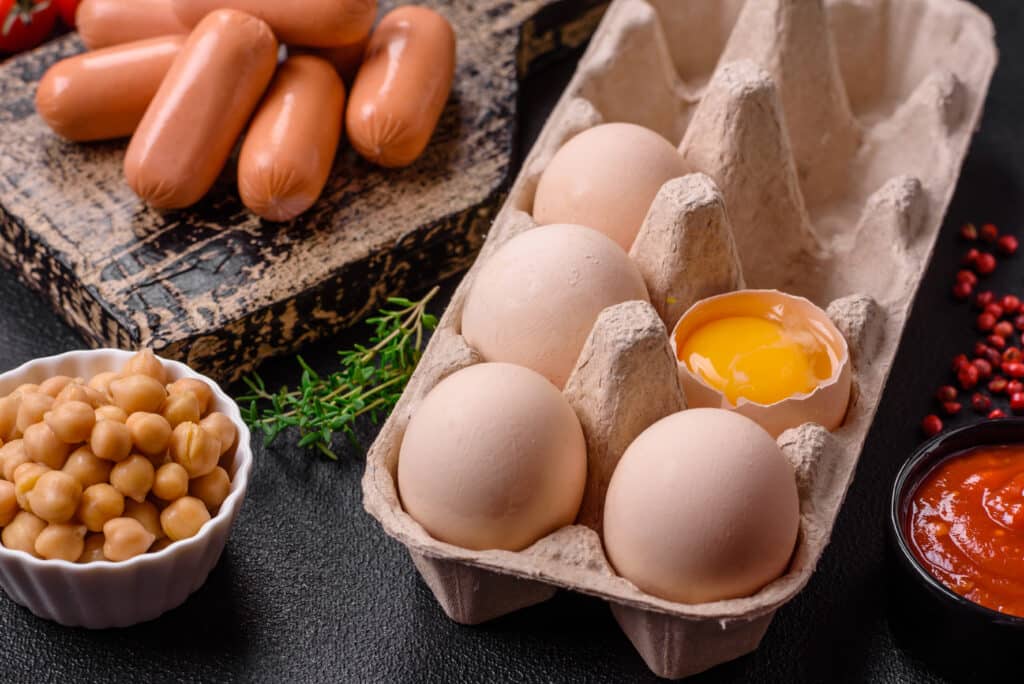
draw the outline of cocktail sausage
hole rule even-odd
[[[386,167],[399,167],[411,164],[424,150],[437,124],[450,92],[455,68],[455,37],[449,22],[435,12],[422,7],[406,6],[394,10],[386,15],[374,31],[352,88],[346,115],[346,130],[352,145],[366,159]]]
[[[315,54],[331,63],[346,84],[351,85],[362,62],[370,37],[369,32],[363,39],[357,42],[332,48],[323,48],[312,50],[310,54]]]
[[[174,12],[171,0],[83,0],[77,9],[76,24],[80,35],[87,48],[94,49],[161,36],[178,34],[185,35],[189,30]]]
[[[149,39],[88,52],[60,61],[48,70],[39,83],[35,97],[37,111],[43,119],[58,135],[73,141],[93,141],[132,135],[186,39],[185,35]]]
[[[349,44],[360,40],[371,28],[376,15],[377,0],[303,0],[299,2],[288,2],[281,0],[171,0],[179,19],[187,25],[194,26],[210,11],[220,8],[229,8],[246,12],[262,19],[269,24],[281,42],[291,45],[330,47]]]
[[[223,167],[235,143],[269,83],[276,66],[278,44],[268,24],[243,12],[227,9],[215,11],[205,17],[193,31],[169,71],[130,142],[124,164],[125,176],[132,189],[145,201],[157,208],[182,208],[195,203],[209,190]]]
[[[340,137],[345,99],[344,85],[331,64],[315,55],[299,55],[290,58],[280,67],[249,128],[240,153],[238,169],[238,186],[244,204],[255,214],[272,221],[287,221],[306,211],[318,198],[329,176]]]

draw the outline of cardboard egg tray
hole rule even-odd
[[[615,0],[527,160],[473,268],[460,285],[401,401],[368,454],[363,503],[390,534],[408,547],[412,560],[448,615],[459,623],[476,624],[546,600],[562,587],[602,598],[650,668],[659,675],[678,679],[755,650],[776,611],[806,585],[823,551],[850,482],[982,106],[997,59],[990,19],[974,7],[958,0],[756,0]],[[588,480],[579,519],[520,552],[466,550],[435,540],[404,512],[395,486],[397,461],[404,428],[419,403],[439,380],[481,358],[460,336],[461,309],[479,267],[510,237],[535,225],[529,213],[540,174],[559,147],[573,135],[601,122],[639,123],[675,142],[694,173],[664,184],[631,251],[647,282],[653,304],[630,302],[607,308],[597,320],[564,392],[583,425],[588,447]],[[795,468],[801,504],[800,534],[788,571],[751,597],[693,605],[674,603],[643,593],[612,570],[600,538],[604,494],[616,463],[630,442],[655,420],[686,407],[667,333],[689,306],[703,297],[743,287],[772,288],[807,297],[825,309],[848,341],[853,365],[853,394],[844,425],[831,433],[812,423],[784,432],[777,441]]]

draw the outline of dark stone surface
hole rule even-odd
[[[361,455],[341,444],[343,459],[336,464],[296,450],[283,440],[257,452],[254,476],[242,514],[223,558],[206,585],[181,608],[152,623],[128,630],[91,632],[47,624],[0,596],[0,680],[7,682],[68,681],[198,681],[493,682],[497,681],[592,682],[654,681],[602,602],[562,592],[553,600],[479,627],[461,627],[446,619],[398,543],[388,538],[360,506]],[[1024,163],[1019,124],[1024,118],[1024,9],[1014,0],[978,2],[995,18],[1002,55],[980,132],[974,142],[933,259],[917,299],[889,384],[831,543],[807,589],[779,612],[758,652],[689,680],[695,682],[932,682],[981,680],[987,673],[964,656],[960,665],[930,666],[895,638],[887,593],[884,519],[889,486],[901,462],[919,442],[918,419],[934,408],[930,398],[935,386],[947,380],[950,358],[973,343],[973,310],[950,299],[949,290],[963,247],[955,232],[962,221],[991,221],[1022,236]],[[80,339],[8,273],[0,276],[0,368],[82,345]],[[522,142],[525,150],[572,69],[564,64],[526,84]],[[1005,264],[986,284],[998,290],[1024,291],[1023,254]],[[316,367],[332,367],[334,349],[359,337],[358,331],[303,350]],[[291,360],[268,362],[263,369],[270,382],[295,378]],[[368,445],[374,431],[367,425],[362,437]],[[955,423],[977,419],[967,411]]]

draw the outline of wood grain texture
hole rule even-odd
[[[456,0],[430,3],[451,20],[458,37],[458,67],[452,95],[426,152],[411,168],[385,171],[364,162],[344,143],[323,196],[309,212],[288,224],[267,223],[248,213],[237,196],[233,158],[208,196],[190,210],[159,212],[146,207],[127,187],[120,170],[126,141],[81,145],[58,140],[34,112],[35,85],[50,64],[84,49],[76,35],[68,35],[0,66],[0,258],[94,346],[149,347],[220,379],[233,379],[268,357],[292,350],[358,321],[392,294],[415,291],[468,267],[479,247],[510,180],[519,79],[589,38],[606,3],[596,0],[529,0],[524,2]]]

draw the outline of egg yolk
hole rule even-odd
[[[796,394],[809,393],[831,376],[832,368],[828,347],[809,330],[789,328],[777,321],[753,316],[734,316],[711,321],[696,329],[681,346],[678,357],[705,383],[721,392],[734,406],[741,397],[760,404],[773,404]]]

